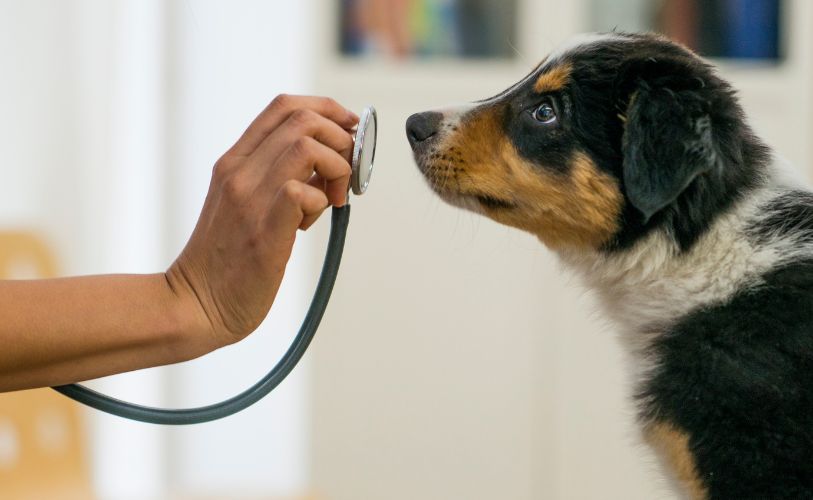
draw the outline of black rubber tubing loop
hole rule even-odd
[[[239,412],[260,400],[281,383],[299,362],[313,338],[323,316],[333,289],[340,265],[349,221],[350,204],[332,208],[331,227],[327,251],[319,280],[312,301],[298,333],[289,348],[272,370],[254,385],[236,396],[215,404],[190,409],[164,409],[139,405],[123,401],[107,396],[83,386],[75,384],[52,387],[58,392],[76,401],[104,412],[129,419],[148,423],[168,425],[185,425],[203,423],[223,418]]]

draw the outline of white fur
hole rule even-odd
[[[557,61],[575,50],[583,48],[590,45],[598,44],[609,41],[624,41],[628,39],[620,35],[612,33],[581,33],[570,38],[555,48],[547,57],[547,61]]]
[[[440,127],[445,127],[449,129],[453,126],[459,126],[462,116],[479,106],[477,103],[466,103],[457,105],[444,107],[434,111],[440,112],[443,116],[443,121]]]
[[[744,287],[758,283],[761,275],[781,264],[804,255],[813,256],[813,242],[789,236],[774,237],[758,244],[746,236],[745,229],[756,220],[764,216],[763,208],[766,202],[793,189],[799,189],[776,162],[765,184],[716,220],[712,226],[688,252],[681,254],[674,239],[663,231],[656,231],[624,252],[609,255],[598,252],[563,251],[559,254],[566,265],[576,270],[596,293],[608,317],[620,326],[622,342],[639,365],[635,367],[636,378],[643,377],[656,361],[647,358],[647,350],[654,338],[663,333],[668,326],[681,317],[701,306],[723,302]]]
[[[706,233],[686,252],[681,252],[674,238],[663,230],[654,232],[628,250],[611,254],[574,249],[559,251],[563,262],[578,273],[596,294],[607,316],[619,326],[622,342],[634,363],[632,374],[636,383],[645,380],[658,363],[652,356],[650,347],[653,341],[665,333],[672,324],[692,311],[704,306],[722,303],[746,287],[758,284],[765,272],[801,257],[813,257],[813,241],[785,232],[757,240],[745,234],[748,228],[765,216],[765,206],[772,200],[792,190],[806,189],[803,180],[780,159],[775,158],[760,187],[716,219]],[[487,101],[440,110],[444,116],[442,134],[446,134],[474,107],[491,103],[509,94],[538,75],[539,67],[525,78],[505,91]],[[628,40],[623,36],[612,34],[587,34],[572,38],[552,52],[545,63],[556,62],[575,50],[610,40]],[[456,196],[451,202],[475,212],[482,212],[475,201]]]

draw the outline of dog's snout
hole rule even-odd
[[[422,142],[433,136],[438,132],[439,126],[443,118],[441,113],[432,111],[413,114],[408,119],[406,123],[406,129],[408,140],[413,147],[417,144]]]

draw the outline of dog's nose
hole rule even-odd
[[[417,113],[412,115],[407,119],[406,126],[407,137],[412,147],[419,143],[424,141],[436,134],[443,117],[442,113],[430,111],[428,112]]]

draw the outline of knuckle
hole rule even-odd
[[[244,200],[250,191],[248,183],[243,175],[234,174],[225,178],[222,184],[222,190],[226,198],[234,202]]]
[[[238,164],[234,159],[227,155],[225,155],[219,159],[218,159],[213,168],[213,178],[218,182],[222,182],[235,171]]]
[[[326,96],[322,97],[321,96],[322,103],[324,107],[329,108],[339,108],[341,107],[335,99],[331,97]]]
[[[307,157],[313,154],[316,140],[308,136],[299,136],[294,142],[292,146],[294,151],[297,156],[303,156]]]
[[[301,108],[296,110],[292,113],[290,118],[295,125],[302,128],[308,128],[314,125],[318,119],[318,115],[313,110]]]
[[[281,186],[280,191],[281,196],[287,200],[296,204],[300,203],[304,195],[304,185],[300,182],[293,180],[288,180]]]
[[[270,106],[273,109],[281,110],[282,109],[287,109],[291,104],[292,99],[293,101],[293,96],[289,94],[279,94],[271,101]]]

